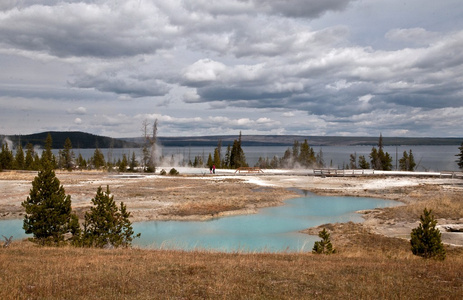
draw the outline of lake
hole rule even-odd
[[[345,222],[360,222],[364,219],[355,212],[359,210],[397,206],[400,202],[372,198],[350,197],[331,197],[311,195],[309,196],[287,200],[283,206],[260,209],[257,214],[226,217],[205,221],[157,221],[137,222],[133,224],[135,233],[141,232],[141,238],[134,240],[133,245],[145,248],[160,249],[179,249],[184,250],[203,249],[226,252],[310,252],[315,241],[320,240],[319,237],[305,234],[298,232],[304,229],[328,223]],[[7,236],[13,235],[15,240],[27,237],[22,227],[23,220],[2,220],[0,224],[0,234]]]
[[[404,151],[412,150],[417,166],[416,171],[459,171],[456,161],[457,157],[455,155],[459,153],[458,145],[431,146],[427,145],[412,146],[402,145],[400,146],[388,146],[384,147],[384,151],[388,152],[393,159],[393,169],[395,170],[399,160],[402,156]],[[349,164],[350,154],[364,155],[368,161],[372,146],[328,146],[320,147],[316,146],[312,148],[317,153],[322,150],[326,167],[331,167],[340,169]],[[169,163],[171,167],[180,166],[194,160],[194,156],[202,156],[205,163],[208,157],[209,153],[213,154],[215,147],[159,147],[160,152],[164,157],[169,158]],[[247,161],[250,166],[254,166],[260,157],[272,159],[275,156],[282,157],[288,146],[251,146],[243,148]],[[106,159],[110,158],[117,161],[125,153],[129,160],[134,152],[140,162],[141,150],[138,148],[126,148],[124,149],[101,149]],[[80,153],[86,159],[90,158],[94,153],[94,149],[74,149],[76,156]],[[226,150],[226,144],[221,149],[224,154]]]

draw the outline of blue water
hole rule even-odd
[[[362,222],[361,216],[354,212],[359,210],[397,206],[398,202],[373,198],[309,196],[287,200],[283,206],[261,209],[257,214],[236,216],[220,218],[207,221],[157,221],[137,222],[133,224],[135,233],[141,233],[141,238],[134,240],[133,245],[144,248],[193,250],[200,249],[228,252],[303,252],[311,251],[315,241],[320,239],[316,236],[312,236],[297,232],[304,229],[328,223],[345,222]],[[23,220],[2,220],[0,224],[0,234],[8,237],[13,235],[15,240],[27,237],[22,228]]]
[[[446,145],[442,146],[424,145],[402,146],[385,146],[384,151],[389,153],[393,160],[392,165],[394,171],[398,165],[398,161],[403,157],[403,152],[412,150],[417,165],[416,171],[459,171],[455,155],[459,153],[458,145]],[[350,158],[350,154],[364,155],[368,161],[372,146],[325,146],[321,147],[315,146],[314,151],[318,153],[321,148],[326,166],[341,169],[349,164]],[[214,147],[160,147],[162,154],[168,158],[173,157],[175,163],[171,166],[180,166],[188,163],[189,160],[194,161],[194,156],[202,156],[203,161],[207,161],[208,153],[214,154]],[[247,161],[250,166],[254,166],[260,157],[272,159],[274,156],[281,157],[288,148],[287,146],[248,146],[243,148]],[[126,149],[100,149],[104,155],[107,161],[111,156],[113,160],[121,159],[124,153],[129,159],[134,152],[139,161],[141,158],[141,150],[138,148]],[[94,149],[74,149],[75,155],[81,154],[85,159],[89,159],[94,153]],[[55,155],[58,155],[58,150],[55,150]]]
[[[362,222],[362,217],[354,211],[393,206],[398,202],[371,198],[347,197],[331,197],[313,196],[293,199],[286,201],[284,206],[261,209],[258,214],[227,217],[206,221],[153,221],[134,223],[134,231],[142,233],[141,238],[134,241],[134,245],[151,248],[191,250],[196,249],[203,249],[228,252],[242,251],[247,252],[282,252],[311,251],[315,241],[320,239],[316,236],[312,236],[297,232],[304,229],[328,223],[343,222]]]

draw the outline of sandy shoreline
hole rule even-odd
[[[122,201],[126,204],[133,217],[132,221],[157,220],[200,220],[227,215],[255,213],[259,208],[271,206],[282,205],[284,200],[300,196],[294,189],[305,190],[322,195],[337,195],[371,197],[395,200],[405,203],[404,207],[379,211],[375,210],[364,212],[364,226],[373,232],[391,237],[408,238],[412,228],[417,227],[420,210],[410,212],[410,208],[419,207],[420,203],[430,205],[432,199],[463,199],[463,179],[442,178],[378,176],[370,177],[320,177],[281,173],[275,174],[238,174],[222,172],[215,176],[204,173],[184,175],[175,177],[138,174],[118,174],[98,172],[68,172],[56,171],[57,176],[72,199],[73,208],[81,218],[91,204],[90,200],[95,196],[98,187],[108,185],[117,202]],[[20,203],[27,198],[36,172],[0,172],[0,219],[14,219],[23,218],[23,209]],[[463,224],[463,210],[458,206],[449,215],[443,212],[437,217],[439,226],[450,224]],[[447,232],[443,226],[441,230],[444,243],[463,246],[463,233]]]

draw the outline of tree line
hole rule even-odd
[[[125,172],[135,172],[139,171],[150,172],[156,172],[156,163],[160,161],[173,164],[175,160],[173,156],[169,159],[161,156],[156,157],[157,120],[153,125],[152,135],[148,133],[147,124],[145,124],[145,142],[142,147],[142,158],[138,160],[134,151],[131,155],[123,154],[121,158],[111,161],[111,159],[106,160],[104,155],[99,148],[95,149],[93,155],[88,159],[84,159],[80,153],[77,157],[73,151],[71,141],[68,137],[56,156],[51,152],[53,141],[49,133],[45,141],[45,148],[40,156],[32,144],[27,144],[24,150],[20,143],[16,148],[15,155],[7,143],[3,142],[0,154],[0,170],[40,170],[43,165],[44,156],[49,157],[54,169],[65,169],[70,171],[76,169],[83,170],[92,169]],[[326,165],[322,149],[316,153],[305,138],[304,142],[295,141],[292,147],[288,148],[281,157],[275,156],[271,158],[260,157],[254,166],[263,169],[274,169],[279,168],[283,169],[302,168],[324,168]],[[235,169],[241,167],[249,167],[242,146],[242,137],[240,132],[239,137],[223,151],[222,143],[220,139],[214,152],[209,154],[207,161],[200,155],[195,156],[193,160],[188,160],[188,166],[199,168],[216,166],[216,168],[229,169]],[[371,169],[388,171],[393,169],[391,154],[384,151],[382,136],[380,134],[377,147],[373,147],[368,157],[364,155],[350,154],[349,163],[342,166],[343,169]],[[412,150],[404,151],[398,162],[398,170],[405,171],[414,171],[417,166]],[[463,169],[463,142],[456,159],[459,169]]]

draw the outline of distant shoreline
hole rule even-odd
[[[0,139],[7,139],[13,142],[15,145],[19,143],[24,147],[28,143],[42,147],[47,135],[51,134],[53,140],[53,144],[52,148],[59,149],[63,147],[65,139],[69,138],[74,148],[130,148],[139,147],[143,142],[143,138],[139,137],[119,138],[115,138],[97,135],[89,133],[73,131],[51,131],[25,135],[0,135]],[[276,135],[242,135],[242,146],[292,146],[295,141],[303,142],[306,138],[311,146],[377,146],[379,137],[331,136]],[[206,147],[215,147],[220,140],[223,146],[233,143],[234,139],[238,139],[238,135],[193,136],[173,137],[168,137],[158,136],[159,143],[168,147],[193,147],[197,146]],[[463,138],[452,137],[383,137],[383,146],[418,145],[461,145]]]

